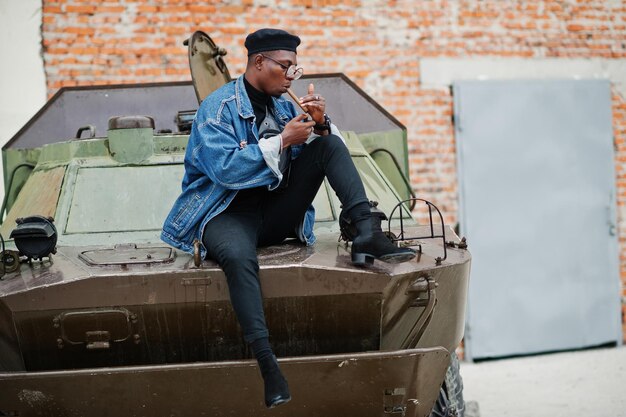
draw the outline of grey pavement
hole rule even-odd
[[[461,362],[460,370],[464,385],[464,398],[466,402],[478,402],[479,417],[626,417],[626,345],[613,348],[605,348],[487,361],[477,363]]]

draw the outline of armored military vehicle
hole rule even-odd
[[[194,82],[62,88],[3,149],[6,197],[3,202],[0,295],[0,416],[88,416],[109,415],[140,416],[463,416],[463,401],[455,350],[462,338],[471,257],[463,240],[458,238],[433,204],[412,197],[408,181],[406,129],[342,74],[310,75],[292,86],[302,94],[311,81],[328,100],[328,112],[341,130],[375,208],[389,219],[384,225],[391,240],[418,249],[417,259],[403,264],[376,263],[370,268],[357,268],[350,263],[349,234],[338,227],[339,201],[326,183],[315,198],[317,243],[309,248],[293,241],[259,250],[260,275],[271,342],[290,384],[293,401],[272,411],[263,407],[263,385],[256,363],[245,345],[230,303],[224,275],[215,262],[173,249],[159,240],[160,227],[180,189],[188,130],[199,100],[230,79],[223,57],[224,53],[201,31],[190,38],[189,53]],[[419,224],[412,216],[412,206],[425,213],[425,224]]]

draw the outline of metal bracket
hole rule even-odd
[[[110,344],[111,336],[109,331],[88,331],[85,333],[86,343],[86,349],[91,350],[106,349],[110,349]]]
[[[407,349],[414,348],[423,334],[429,323],[437,301],[435,289],[438,287],[438,283],[432,278],[428,276],[421,276],[416,279],[408,286],[406,291],[407,295],[416,295],[416,298],[411,302],[410,307],[419,307],[424,308],[420,315],[409,332],[405,340],[402,344],[402,349]]]
[[[201,263],[200,240],[196,239],[195,239],[193,243],[194,247],[194,254],[193,256],[194,260],[194,264],[196,267],[200,267]]]
[[[89,309],[64,312],[54,317],[52,321],[57,333],[57,348],[62,349],[67,345],[84,345],[87,350],[101,350],[110,349],[113,343],[119,343],[131,340],[136,344],[140,343],[141,339],[137,329],[138,316],[124,308]]]
[[[460,242],[450,241],[446,242],[446,245],[450,247],[455,248],[466,250],[468,246],[467,243],[466,237],[463,237]]]
[[[405,415],[407,407],[406,394],[406,388],[395,388],[391,389],[385,389],[383,399],[383,408],[384,414],[403,416]]]
[[[398,235],[392,238],[392,241],[397,242],[404,242],[411,243],[410,246],[414,243],[409,241],[420,239],[442,239],[443,257],[435,257],[436,265],[440,265],[447,257],[447,251],[445,237],[445,224],[440,210],[432,203],[426,200],[418,198],[410,198],[400,202],[394,207],[388,220],[388,235],[393,236],[391,229],[391,220],[392,220],[396,210],[405,204],[415,201],[422,201],[428,206],[429,218],[430,234],[423,236],[415,236],[407,237],[405,233],[402,214],[400,217],[400,231]],[[441,232],[440,234],[435,234],[435,230],[433,222],[433,210],[435,210],[439,217]],[[417,244],[418,248],[418,253],[422,254],[422,249],[421,244]]]
[[[79,128],[75,136],[75,139],[80,139],[83,132],[85,131],[89,131],[89,135],[88,138],[95,138],[96,134],[95,126],[91,125],[87,125]]]

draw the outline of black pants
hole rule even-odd
[[[263,309],[260,282],[258,276],[259,269],[256,248],[279,243],[290,237],[295,237],[295,231],[326,177],[346,210],[360,203],[368,201],[360,178],[347,149],[338,136],[328,135],[317,139],[307,145],[296,159],[292,161],[287,187],[277,191],[269,191],[264,187],[240,191],[226,210],[209,222],[204,229],[203,240],[209,257],[217,261],[226,274],[231,300],[245,338],[248,343],[268,335]]]

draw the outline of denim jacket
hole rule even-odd
[[[202,234],[207,223],[227,208],[239,190],[266,185],[270,190],[278,186],[281,176],[268,167],[258,143],[259,139],[254,112],[243,82],[243,75],[239,78],[223,86],[204,99],[195,116],[184,159],[185,172],[182,182],[182,193],[175,202],[163,225],[161,239],[172,246],[187,252],[193,252],[193,243],[196,238],[202,242]],[[287,123],[297,115],[292,103],[282,98],[272,97],[276,118],[282,130]],[[316,239],[313,233],[314,209],[310,206],[296,232],[297,236],[308,245],[312,245]],[[292,160],[297,157],[303,145],[292,146]],[[201,257],[206,256],[206,249],[201,243]]]

